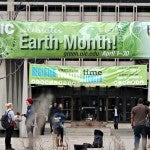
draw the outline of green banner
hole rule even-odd
[[[29,84],[48,85],[57,85],[59,86],[66,85],[78,87],[79,86],[126,86],[135,85],[133,86],[140,85],[147,85],[147,66],[145,65],[124,66],[103,67],[86,67],[80,66],[82,67],[68,66],[51,66],[39,64],[30,64],[29,77]]]
[[[92,22],[88,23],[74,22],[32,22],[10,21],[0,21],[0,58],[85,58],[89,59],[94,58],[150,58],[150,22],[116,22],[112,23],[110,22],[106,23],[102,22]]]

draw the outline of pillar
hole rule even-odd
[[[26,112],[26,108],[27,108],[25,100],[28,98],[28,63],[27,59],[24,59],[24,63],[23,74],[23,81],[22,96],[22,113],[25,113]],[[19,132],[20,130],[19,134],[20,132],[20,137],[27,137],[26,129],[25,124],[25,117],[22,117],[22,122],[20,122]]]
[[[13,87],[12,85],[13,91],[13,103],[15,112],[18,111],[18,106],[17,93],[18,88],[17,87],[17,76],[16,78],[17,74],[16,71],[13,75]],[[17,62],[13,63],[14,69],[15,72],[17,68],[16,67],[16,63]]]
[[[5,105],[7,102],[7,98],[6,85],[7,85],[6,82],[6,61],[1,59],[0,62],[0,92],[1,90],[0,99],[0,116],[3,114],[6,108],[5,109]]]
[[[18,78],[17,76],[18,82],[18,91],[17,89],[18,93],[17,95],[18,105],[18,112],[22,112],[22,88],[23,90],[22,84],[23,80],[22,82],[22,75],[23,73],[21,69],[18,73]],[[22,68],[23,68],[23,67],[22,66]]]
[[[14,6],[14,0],[8,0],[7,3],[8,1],[7,6],[8,16],[8,20],[13,20]]]
[[[8,88],[8,102],[11,102],[12,103],[13,96],[11,95],[13,95],[12,90],[12,86],[13,88],[12,83],[12,75],[11,75],[13,71],[12,70],[12,61],[10,58],[9,63],[9,73],[10,75],[8,77],[8,84],[9,82],[8,86],[7,90]]]

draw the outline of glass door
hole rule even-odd
[[[97,120],[102,121],[106,121],[106,99],[104,98],[99,98],[98,112],[98,116]]]
[[[71,120],[73,119],[72,104],[73,106],[72,102],[73,104],[72,99],[72,97],[68,96],[64,96],[60,98],[56,98],[56,101],[58,105],[61,104],[62,104],[63,110],[64,115],[66,116],[66,120],[70,121]]]
[[[113,110],[116,104],[116,99],[114,98],[109,98],[107,99],[106,100],[106,121],[112,121],[113,119]]]
[[[63,111],[64,115],[65,113],[66,119],[67,120],[73,120],[72,116],[73,118],[73,116],[72,112],[73,114],[72,109],[72,97],[68,96],[64,96],[66,97],[63,97],[63,108],[64,106]]]

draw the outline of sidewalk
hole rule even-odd
[[[114,130],[113,127],[113,123],[109,123],[105,126],[107,127],[100,128],[98,128],[104,132],[103,142],[103,146],[104,146],[103,150],[116,150],[115,144],[117,142],[121,145],[125,147],[125,150],[132,150],[133,148],[133,134],[130,124],[119,124],[119,128],[118,130]],[[95,128],[89,127],[91,128],[84,127],[86,128],[71,128],[69,123],[66,123],[65,128],[64,144],[68,143],[68,149],[70,150],[74,150],[74,144],[92,143],[94,138],[94,132],[93,132]],[[46,126],[45,134],[44,136],[40,136],[37,138],[35,143],[36,147],[35,149],[38,150],[55,150],[54,145],[54,134],[50,134],[49,125],[48,123]],[[28,139],[26,138],[19,138],[13,137],[12,140],[12,146],[17,150],[25,150],[25,148],[28,144]],[[5,140],[4,137],[0,137],[0,150],[5,150],[4,141]],[[68,133],[68,131],[66,130],[71,130],[69,131],[77,134],[75,134]],[[127,133],[129,132],[130,134]],[[94,149],[97,150],[99,149]],[[85,132],[86,130],[86,134]]]
[[[53,145],[53,135],[43,135],[45,136],[40,136],[36,141],[36,150],[55,150],[54,146]],[[84,136],[77,137],[67,137],[67,135],[64,139],[64,144],[68,143],[68,149],[70,150],[74,150],[74,144],[92,143],[93,141],[93,137],[89,136],[88,137]],[[12,146],[17,150],[25,150],[25,147],[27,147],[27,138],[14,138],[16,137],[12,138]],[[103,150],[116,150],[114,144],[114,137],[110,136],[104,136],[103,141],[104,141],[103,144],[104,147]],[[132,149],[133,142],[132,137],[130,137],[124,136],[126,137],[121,137],[121,143],[123,143],[124,144],[126,149],[124,150],[132,150],[133,148]],[[0,138],[0,150],[5,150],[4,143],[4,138]]]

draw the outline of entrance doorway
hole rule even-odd
[[[106,99],[104,98],[99,98],[99,103],[98,116],[98,121],[106,121]]]
[[[73,120],[73,110],[72,112],[73,108],[72,110],[73,102],[73,101],[72,97],[68,96],[64,96],[60,98],[56,98],[57,105],[58,104],[60,104],[60,102],[63,106],[63,112],[66,117],[66,120],[70,121]]]
[[[119,112],[118,116],[119,114],[119,121],[122,121],[123,117],[122,118],[123,110],[123,105],[121,99],[118,97],[110,97],[106,99],[106,121],[113,121],[114,117],[113,110],[115,106],[117,106],[119,111],[118,114]]]
[[[112,121],[113,119],[113,110],[116,104],[115,98],[110,98],[106,99],[106,121]]]
[[[97,95],[83,95],[79,96],[74,96],[73,99],[73,119],[76,120],[84,120],[89,117],[95,120],[99,119],[98,118],[98,110],[99,106],[98,97]]]

